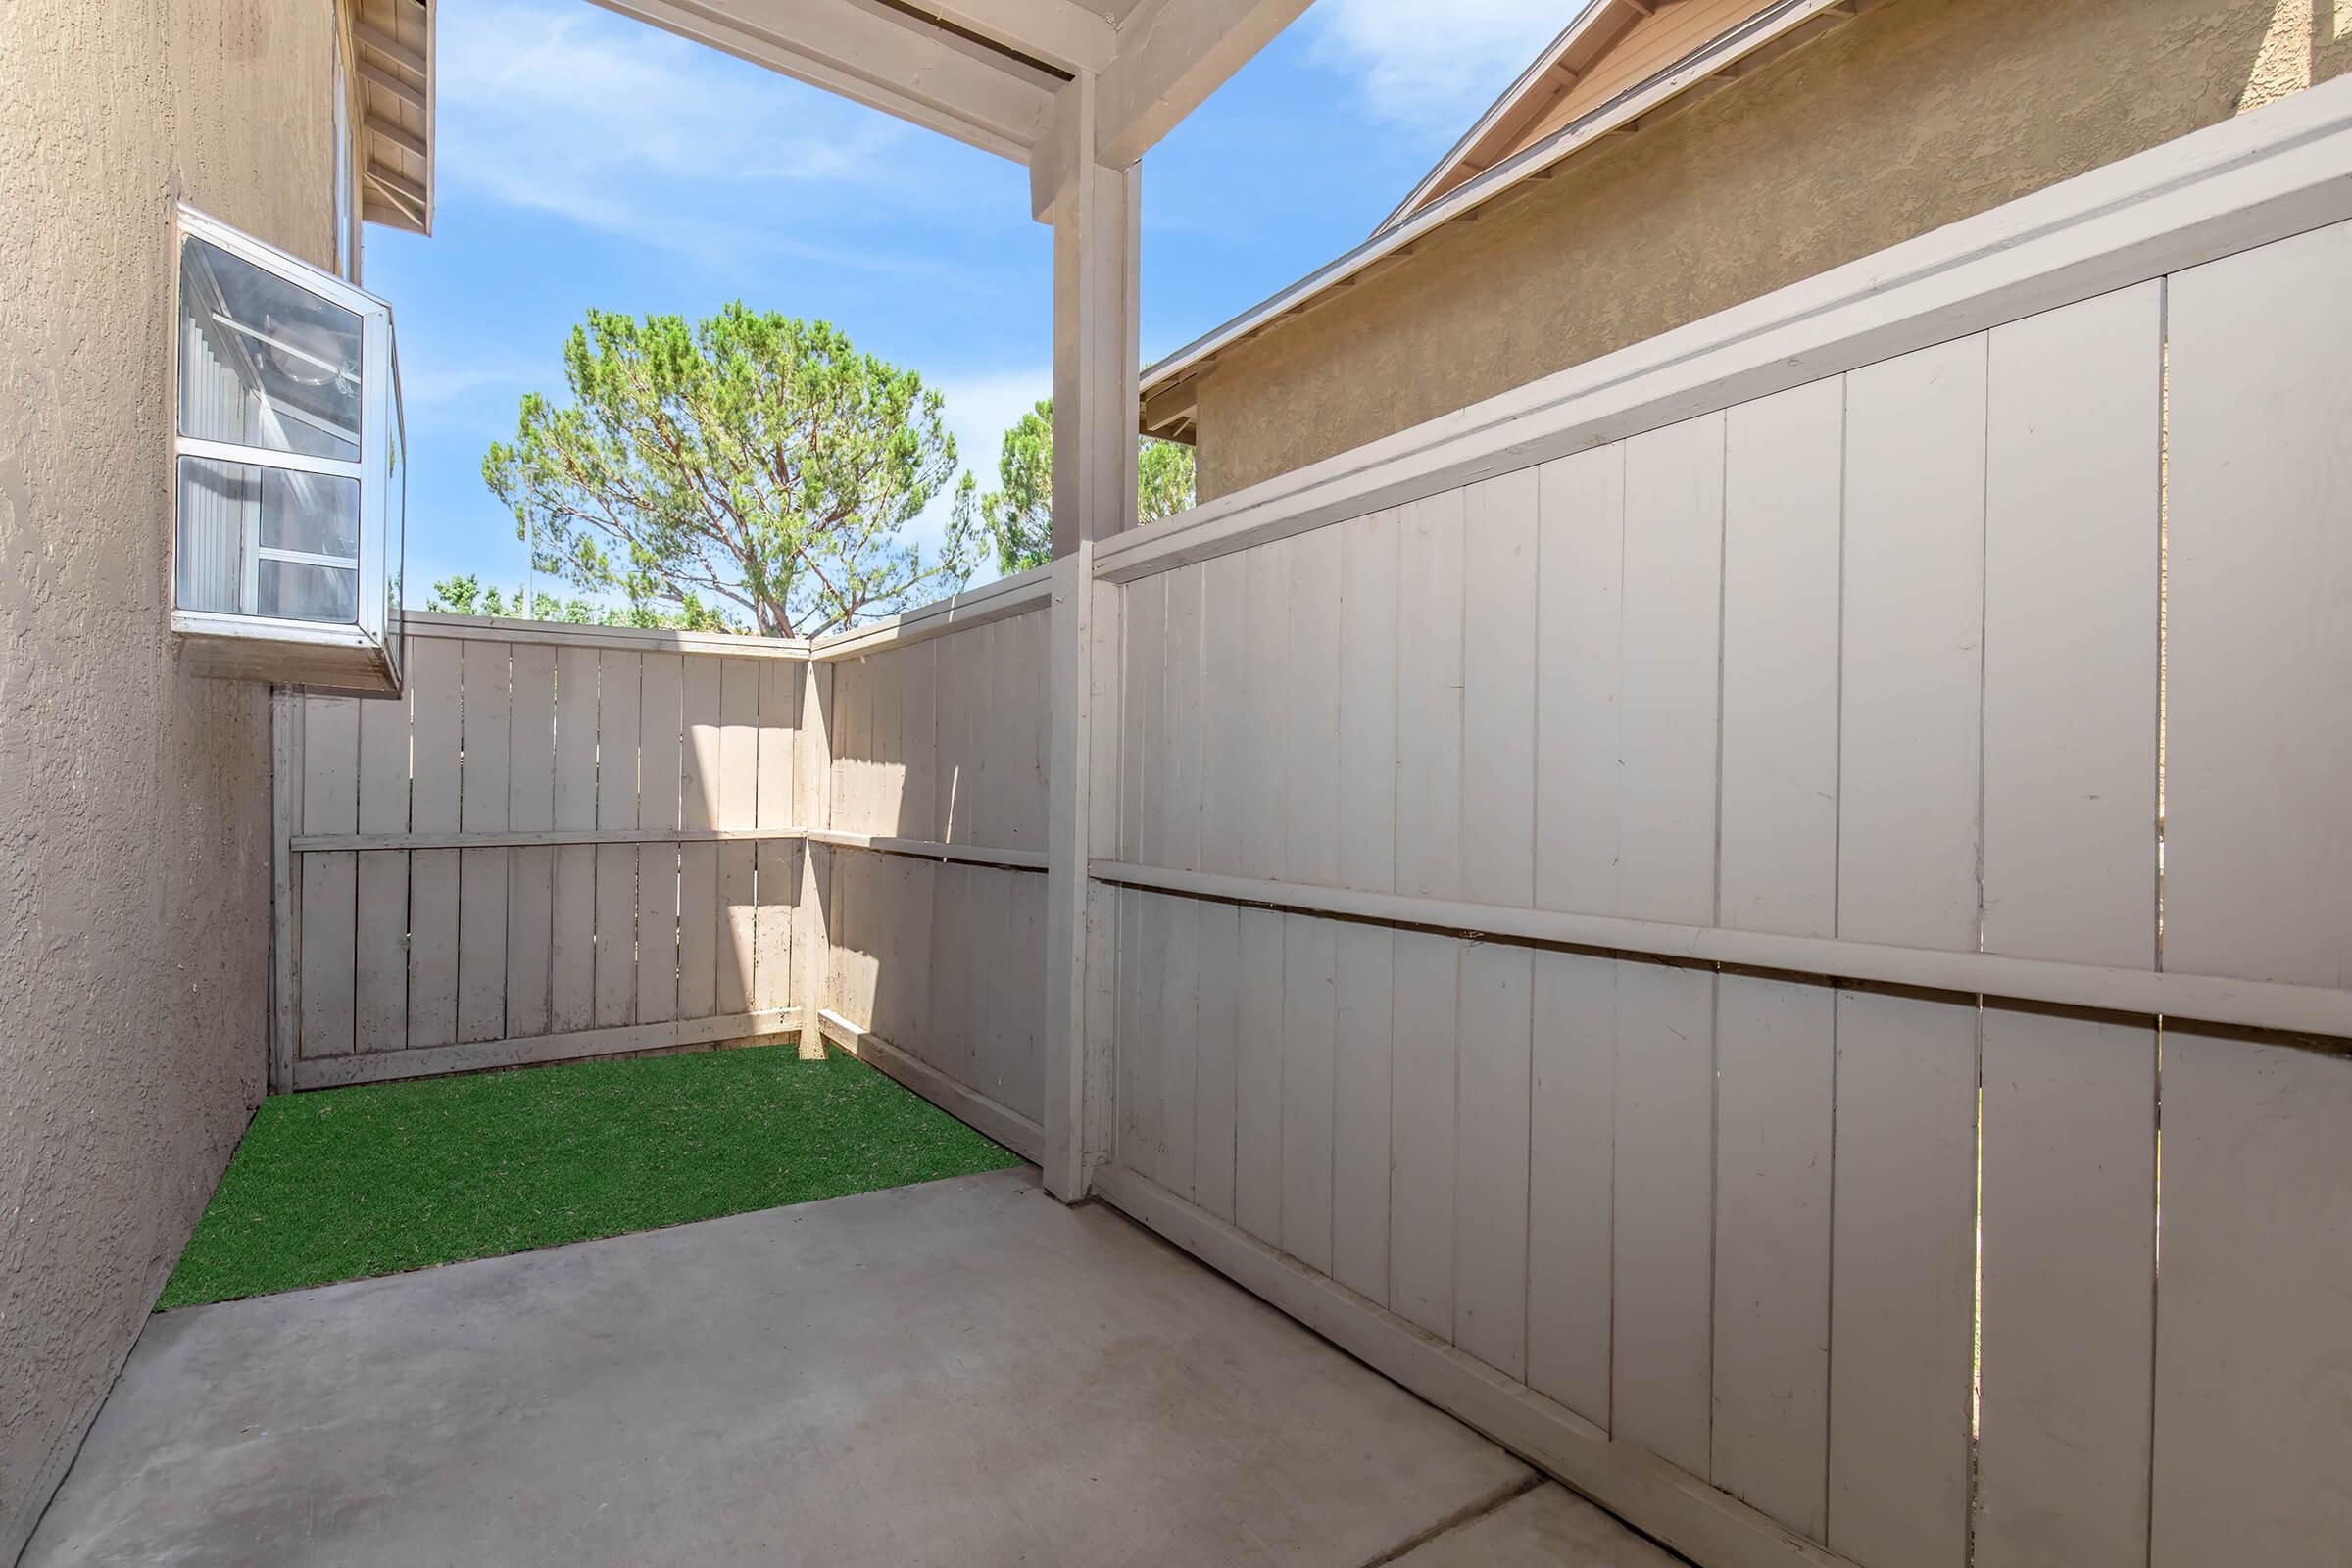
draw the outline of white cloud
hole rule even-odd
[[[1051,367],[987,371],[966,376],[939,378],[932,383],[942,394],[944,419],[956,444],[959,470],[971,471],[984,493],[996,486],[998,460],[1004,435],[1031,407],[1052,394]],[[906,530],[904,539],[923,544],[927,555],[935,553],[944,538],[952,513],[954,487],[952,482]],[[982,563],[975,580],[992,581],[998,574],[992,558]]]
[[[641,241],[710,264],[754,254],[790,256],[899,271],[927,270],[920,259],[802,242],[776,231],[796,193],[821,183],[879,190],[896,185],[910,128],[858,106],[742,65],[695,43],[571,0],[554,7],[523,0],[489,0],[450,10],[438,45],[441,177],[506,205],[554,214],[585,227]]]
[[[548,367],[517,354],[498,354],[477,360],[451,362],[436,357],[430,346],[422,350],[412,348],[401,367],[401,390],[406,414],[437,413],[454,406],[466,404],[482,393],[525,388],[546,379]]]
[[[1309,50],[1313,61],[1356,77],[1367,107],[1377,116],[1413,129],[1462,131],[1583,8],[1553,0],[1449,0],[1441,13],[1426,0],[1322,0],[1308,13],[1318,25]]]

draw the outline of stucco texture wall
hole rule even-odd
[[[1223,356],[1198,388],[1199,485],[1205,500],[1453,411],[2230,117],[2352,66],[2352,0],[1892,0],[1688,111],[1593,153],[1580,167],[1482,220],[1444,227],[1401,264]]]
[[[305,258],[332,264],[332,0],[8,0],[0,6],[0,1563],[12,1563],[122,1363],[265,1085],[271,753],[266,689],[197,678],[182,669],[168,632],[172,200],[184,198]]]

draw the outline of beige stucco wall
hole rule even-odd
[[[181,197],[310,260],[332,264],[332,0],[7,0],[0,4],[0,1563],[12,1562],[127,1351],[265,1086],[270,890],[270,732],[266,690],[188,676],[167,633],[172,199]]]
[[[1199,491],[1208,499],[1452,411],[2226,118],[2249,104],[2341,73],[2352,61],[2352,0],[1893,0],[1690,111],[1594,153],[1580,168],[1477,222],[1448,225],[1402,264],[1222,358],[1199,389]]]

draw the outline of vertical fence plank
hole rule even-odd
[[[461,851],[461,901],[456,1037],[462,1043],[504,1038],[506,1022],[509,849],[491,848]],[[469,640],[462,644],[464,766],[461,784],[461,829],[466,833],[506,831],[509,827],[510,762],[509,646],[502,642]]]
[[[1979,824],[1986,342],[1981,333],[1857,369],[1848,375],[1838,935],[1850,939],[1967,952],[1979,948]]]
[[[2152,282],[2003,326],[1990,334],[1987,468],[1984,930],[1986,949],[2041,958],[2145,968],[2154,962],[2161,286]],[[1974,1559],[1985,1568],[2138,1564],[2146,1561],[2155,1223],[2155,1038],[2147,1026],[1994,1006],[1983,1015],[1983,1384]]]
[[[1244,841],[1244,823],[1250,797],[1256,786],[1250,769],[1236,761],[1251,756],[1250,715],[1244,699],[1253,680],[1249,640],[1249,556],[1239,552],[1214,558],[1202,564],[1202,650],[1203,677],[1200,867],[1213,872],[1247,875],[1250,867]]]
[[[756,661],[737,658],[722,660],[720,767],[717,827],[744,831],[757,826],[759,672]],[[755,846],[748,842],[729,842],[719,845],[719,895],[723,912],[714,1003],[719,1014],[737,1014],[748,1010],[753,988],[755,950]],[[887,804],[877,804],[877,820],[895,824],[898,775],[894,770]],[[896,687],[894,680],[891,748],[896,751]]]
[[[1013,882],[1018,874],[995,869],[976,869],[972,891],[973,930],[978,939],[972,966],[972,1001],[977,1017],[973,1086],[1003,1103],[1019,1098],[1008,1090],[1018,1067],[1014,1013],[1021,990],[1035,988],[1026,971],[1016,972],[1012,959]]]
[[[1411,653],[1398,668],[1396,809],[1396,890],[1435,898],[1458,898],[1461,887],[1461,775],[1463,701],[1464,501],[1457,490],[1420,500],[1400,509],[1399,644]]]
[[[1825,1532],[1829,1405],[1833,1096],[1835,1092],[1835,994],[1829,987],[1728,973],[1717,978],[1717,1133],[1711,1477],[1714,1483],[1806,1538],[1819,1541]],[[1743,914],[1767,930],[1802,919],[1825,887],[1801,882],[1788,889],[1788,900],[1742,899]]]
[[[2352,263],[2352,225],[2339,223],[2176,273],[2170,280],[2168,735],[2164,967],[2329,988],[2352,986],[2352,837],[2339,826],[2352,756],[2352,618],[2344,611],[2352,596],[2352,471],[2342,458],[2352,415],[2352,379],[2343,371],[2352,343],[2352,305],[2341,285]]]
[[[460,851],[420,850],[411,854],[411,928],[408,1036],[411,1047],[448,1045],[456,1040],[460,882]],[[416,639],[411,648],[413,784],[411,826],[418,833],[450,833],[459,830],[462,676],[461,644],[435,637]]]
[[[1526,948],[1471,942],[1462,949],[1457,1079],[1456,1215],[1456,1343],[1461,1348],[1515,1379],[1526,1374],[1533,954]]]
[[[935,897],[936,867],[932,862],[894,857],[890,862],[895,872],[892,917],[894,934],[890,949],[890,965],[881,978],[891,1000],[891,1039],[908,1042],[908,1049],[924,1060],[932,1047],[934,1027],[929,989],[931,930],[930,909]],[[756,980],[764,977],[755,968]]]
[[[1168,572],[1164,669],[1165,699],[1162,773],[1163,822],[1162,863],[1188,870],[1200,866],[1202,785],[1203,566],[1196,564]]]
[[[867,708],[864,728],[868,787],[859,830],[880,834],[894,832],[904,786],[902,745],[902,686],[906,650],[888,647],[865,660]],[[722,724],[722,773],[733,770],[741,727],[730,718]],[[734,710],[738,661],[728,660],[722,669],[722,709]]]
[[[937,665],[945,642],[935,639],[905,650],[900,694],[900,739],[898,752],[902,768],[898,813],[891,831],[899,836],[931,840],[938,836],[936,817],[938,756],[937,731]],[[760,733],[764,742],[767,710],[763,700]]]
[[[1164,693],[1166,576],[1158,573],[1124,588],[1124,645],[1120,710],[1122,757],[1128,760],[1122,769],[1119,837],[1121,858],[1141,863],[1157,863],[1161,853],[1160,797],[1165,784],[1160,753]]]
[[[1985,544],[1984,917],[1985,949],[2030,957],[2146,968],[2154,958],[2162,337],[2162,285],[2153,282],[2011,323],[1990,333]]]
[[[1337,996],[1333,1125],[1333,1278],[1384,1305],[1389,1290],[1391,1080],[1394,932],[1379,926],[1344,923],[1336,926],[1335,971]]]
[[[1202,904],[1198,910],[1199,948],[1197,1025],[1195,1040],[1194,1200],[1206,1211],[1230,1223],[1235,1217],[1238,1057],[1240,1047],[1240,910],[1232,905]]]
[[[1284,914],[1247,907],[1239,913],[1237,1008],[1235,1223],[1260,1240],[1277,1247],[1281,1244],[1283,1125],[1282,1099],[1284,982]]]
[[[1382,892],[1395,889],[1398,639],[1398,534],[1396,513],[1381,512],[1341,526],[1343,566],[1340,672],[1339,875],[1341,886]]]
[[[1974,1006],[1848,989],[1838,994],[1828,1545],[1859,1563],[1953,1568],[1964,1562],[1968,1542],[1977,1028]]]
[[[1836,932],[1843,379],[1833,377],[1731,409],[1726,422],[1720,921],[1729,927],[1823,938]]]
[[[1006,874],[1011,897],[1013,949],[1005,970],[1007,986],[1021,1002],[1014,1041],[1016,1052],[1014,1068],[1004,1102],[1027,1118],[1042,1125],[1044,1115],[1045,1021],[1042,992],[1032,977],[1044,973],[1047,912],[1047,879],[1034,875]]]
[[[1282,1250],[1323,1273],[1331,1268],[1334,1075],[1336,1037],[1336,941],[1334,924],[1304,914],[1283,916],[1284,995],[1281,1039],[1282,1148],[1280,1165]]]
[[[594,845],[560,846],[554,853],[549,1026],[552,1031],[568,1032],[590,1027],[594,1017],[594,946],[597,854]],[[557,654],[554,807],[556,828],[583,831],[597,826],[596,791],[599,662],[594,649],[565,647]]]
[[[869,662],[861,657],[844,660],[832,666],[834,677],[830,826],[849,833],[869,831],[864,806],[870,763],[868,750]],[[706,810],[714,823],[718,770],[718,734],[715,715],[719,681],[718,661],[711,660],[704,672],[712,692],[710,726],[693,747],[698,775],[706,781]]]
[[[605,650],[599,660],[598,760],[598,828],[632,829],[638,826],[642,655]],[[638,974],[636,911],[638,858],[635,848],[624,844],[600,845],[597,852],[595,1020],[601,1028],[633,1022]]]
[[[1606,1430],[1610,1426],[1616,1069],[1616,959],[1546,951],[1534,956],[1530,1152],[1528,1384]]]
[[[1040,610],[1020,615],[1006,624],[1016,628],[1016,705],[1009,718],[1018,769],[1014,788],[1016,806],[1009,848],[1044,850],[1046,843],[1049,787],[1046,754],[1050,686],[1048,661],[1050,646],[1046,612]]]
[[[711,1016],[716,1010],[718,948],[718,845],[704,842],[679,845],[676,1016],[683,1020]],[[721,659],[710,656],[687,656],[682,670],[683,732],[679,750],[681,826],[690,830],[710,830],[718,825],[720,778]],[[844,757],[836,757],[829,775],[838,793],[850,766]],[[828,991],[811,998],[809,1005],[830,1005]],[[814,864],[829,865],[829,857],[810,856]]]
[[[1391,1230],[1389,1309],[1448,1342],[1454,1333],[1455,1087],[1461,945],[1451,938],[1400,930],[1395,937]]]
[[[640,678],[640,759],[639,826],[647,831],[676,831],[681,824],[680,759],[683,731],[683,663],[679,654],[649,653],[644,658]],[[677,1016],[678,844],[662,842],[637,846],[638,925],[635,1016],[639,1023],[664,1022]]]
[[[1461,880],[1463,897],[1478,902],[1527,907],[1534,901],[1539,501],[1538,473],[1530,468],[1473,485],[1465,493],[1464,554]]]
[[[1706,925],[1714,918],[1718,766],[1724,417],[1714,414],[1637,436],[1626,443],[1622,665],[1619,719],[1617,914]]]
[[[1710,1467],[1714,1060],[1714,976],[1707,971],[1627,960],[1618,967],[1613,1250],[1612,1432],[1705,1479]]]
[[[366,1053],[399,1050],[406,1046],[410,855],[403,850],[364,852],[358,856],[356,967],[354,1005],[355,1050]],[[410,733],[408,700],[405,692],[399,699],[361,704],[358,831],[370,833],[398,833],[408,829],[410,803]]]
[[[355,1048],[356,948],[358,866],[354,852],[307,852],[302,858],[301,1055],[306,1058],[346,1054]],[[356,830],[361,791],[361,703],[353,698],[305,698],[302,832],[348,833]]]
[[[1159,1079],[1160,1136],[1157,1182],[1175,1195],[1191,1200],[1195,1187],[1200,960],[1200,903],[1187,899],[1170,899],[1159,957],[1162,980],[1159,996],[1160,1075]]]
[[[1109,1149],[1116,1160],[1138,1175],[1151,1175],[1151,1150],[1145,1150],[1139,1126],[1139,1081],[1152,1057],[1152,1043],[1143,1036],[1143,970],[1148,960],[1143,953],[1143,896],[1135,889],[1118,889],[1112,916],[1120,923],[1116,944],[1117,971],[1111,980],[1116,1009],[1117,1073],[1112,1084],[1112,1132]]]
[[[2345,1305],[2352,1294],[2352,1063],[2338,1057],[2167,1026],[2163,1043],[2163,1268],[2157,1307],[2152,1544],[2154,1568],[2225,1563],[2278,1565],[2340,1562],[2352,1531],[2352,1377],[2343,1343]]]
[[[967,752],[957,791],[960,842],[992,846],[1003,844],[992,781],[998,747],[996,713],[998,672],[992,647],[1000,626],[995,624],[979,627],[957,639],[964,670],[967,724],[965,733]]]
[[[1545,464],[1539,471],[1536,901],[1544,909],[1611,912],[1616,902],[1619,697],[1626,444],[1619,442]]]
[[[800,874],[799,846],[787,841],[767,840],[759,844],[756,859],[757,910],[754,1006],[766,1011],[793,1004],[791,939]],[[757,766],[758,825],[764,830],[794,826],[794,751],[802,698],[799,686],[808,666],[797,661],[763,660],[760,673],[760,725]],[[935,788],[922,795],[922,837],[938,835]]]
[[[1255,874],[1279,878],[1286,875],[1284,772],[1286,701],[1291,625],[1292,541],[1282,540],[1247,551],[1246,677],[1224,697],[1239,707],[1244,716],[1243,750],[1237,756],[1249,760],[1239,820],[1242,862]]]
[[[1164,1047],[1156,992],[1164,971],[1160,959],[1161,925],[1167,901],[1156,895],[1122,889],[1121,898],[1119,1054],[1120,1162],[1143,1177],[1157,1179],[1161,1052]]]
[[[958,1083],[972,1083],[971,963],[973,948],[969,889],[974,869],[959,863],[942,863],[935,878],[932,922],[930,996],[935,1030],[924,1059]]]
[[[556,851],[548,847],[518,848],[510,853],[507,937],[506,1016],[510,1036],[528,1037],[550,1033],[551,950]],[[514,831],[542,831],[554,828],[556,686],[557,650],[548,644],[517,644],[512,648],[509,823]]]
[[[1974,1560],[1984,1568],[2120,1568],[2146,1563],[2155,1255],[2155,1038],[2146,1025],[1988,1006],[1983,1020],[1982,1411]],[[2087,904],[2099,895],[2094,881],[2083,884]]]
[[[935,709],[937,747],[935,786],[938,835],[943,842],[963,843],[972,840],[971,810],[976,737],[985,696],[985,671],[971,656],[970,635],[954,638],[951,650],[937,660]]]
[[[1340,531],[1327,526],[1290,540],[1289,630],[1283,761],[1285,825],[1283,833],[1284,874],[1293,881],[1328,887],[1338,881],[1338,855],[1342,560]]]

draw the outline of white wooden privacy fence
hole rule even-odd
[[[1044,581],[1033,576],[827,645],[412,614],[410,686],[398,703],[308,697],[282,700],[279,1085],[305,1088],[806,1031],[875,1054],[936,1096],[969,1085],[975,1102],[957,1107],[1034,1156],[1041,1109]]]
[[[800,1024],[864,1055],[1037,1159],[1062,1197],[1095,1193],[1702,1563],[1928,1568],[2352,1562],[2352,83],[2336,83],[997,587],[825,643],[646,651],[535,630],[475,659],[479,626],[426,621],[402,752],[362,712],[311,704],[298,743],[299,1084]],[[369,858],[408,912],[370,927]],[[553,756],[537,669],[555,662]]]

